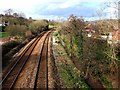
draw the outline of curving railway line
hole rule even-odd
[[[39,58],[35,60],[34,61],[38,62],[33,64],[35,68],[36,69],[31,68],[31,70],[34,70],[33,75],[32,74],[31,79],[34,79],[30,81],[35,81],[31,83],[34,83],[30,85],[32,85],[33,86],[28,86],[31,84],[28,85],[27,83],[26,87],[22,87],[22,86],[19,88],[35,88],[33,89],[40,88],[48,88],[48,44],[49,38],[51,31],[47,31],[49,32],[44,32],[42,33],[33,40],[24,50],[20,55],[20,56],[16,58],[16,62],[15,63],[7,73],[7,74],[4,75],[2,81],[1,80],[0,85],[2,85],[2,88],[5,89],[10,89],[15,88],[16,84],[16,83],[20,81],[20,76],[23,71],[24,73],[25,68],[27,67],[27,63],[29,63],[31,59],[30,58],[32,57],[32,53],[34,52],[36,47],[39,42],[41,46],[40,47]],[[41,45],[41,39],[43,40]],[[28,72],[30,71],[29,69]]]

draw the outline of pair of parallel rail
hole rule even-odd
[[[32,43],[28,45],[28,46],[19,57],[15,63],[12,67],[3,78],[1,82],[0,81],[0,86],[1,84],[3,89],[7,88],[10,89],[14,88],[14,86],[16,82],[17,81],[19,76],[23,69],[26,64],[26,62],[30,59],[28,58],[32,55],[31,54],[35,47],[42,37],[46,32],[41,33],[39,36],[36,37],[36,38]],[[34,89],[44,87],[44,88],[48,88],[48,67],[47,63],[48,57],[48,44],[50,32],[48,32],[43,42],[42,48],[40,53],[40,57],[38,61],[37,66],[36,74],[34,80],[34,87],[33,87]],[[42,75],[41,73],[42,71]]]

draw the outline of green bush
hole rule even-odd
[[[37,33],[38,33],[44,30],[48,29],[48,22],[45,20],[39,20],[37,21],[33,21],[29,26],[29,28],[32,32]]]
[[[9,25],[11,26],[7,26],[5,30],[7,32],[12,36],[16,36],[25,37],[25,34],[27,30],[27,27],[24,25]]]

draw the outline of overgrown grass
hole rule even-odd
[[[6,32],[0,32],[0,38],[8,37],[10,35]]]

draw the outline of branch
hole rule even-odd
[[[118,59],[113,57],[109,55],[105,52],[102,52],[112,59],[114,59],[118,61],[120,61]]]

